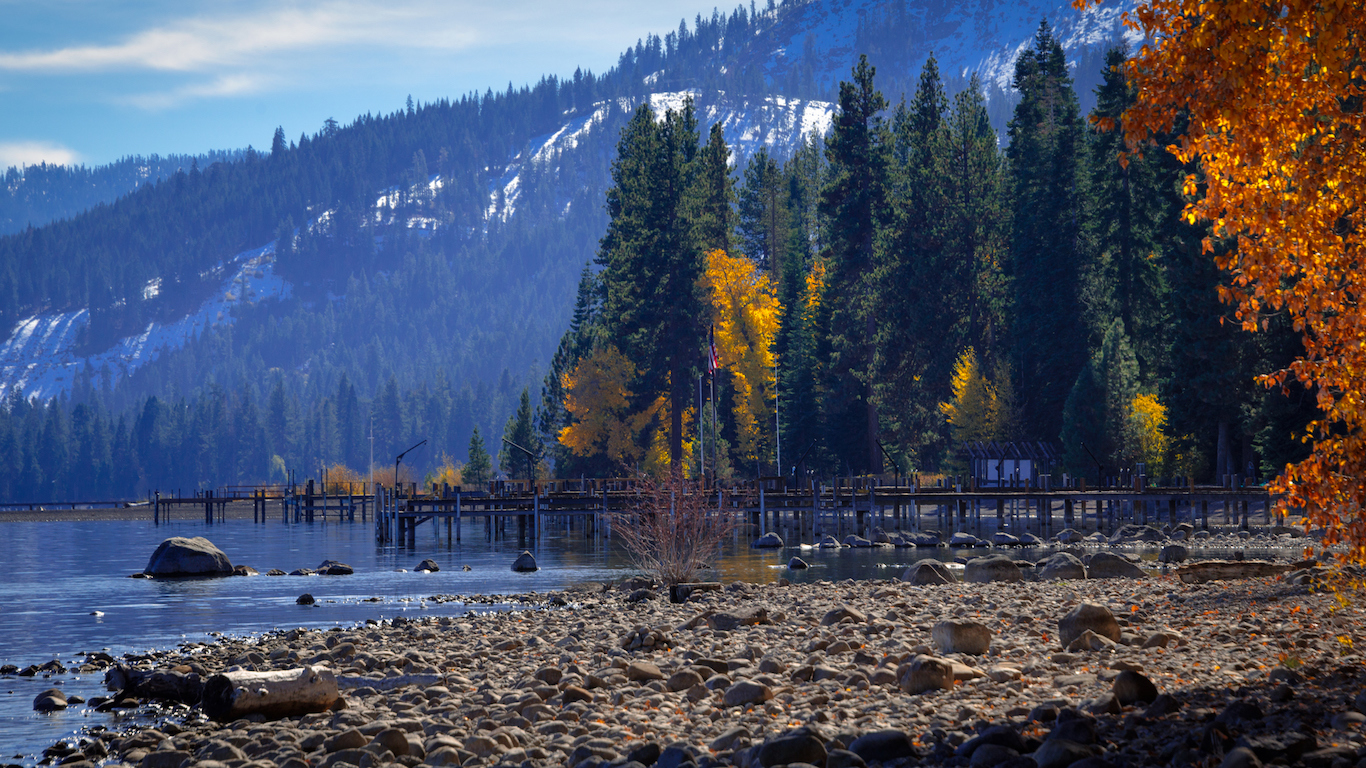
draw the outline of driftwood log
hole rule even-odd
[[[1274,576],[1291,570],[1295,567],[1288,563],[1275,563],[1264,561],[1204,561],[1181,566],[1174,572],[1183,583],[1197,584],[1209,581]]]
[[[204,713],[214,720],[226,722],[257,713],[269,719],[327,711],[337,705],[340,699],[337,680],[333,671],[320,665],[264,672],[236,671],[217,674],[205,681],[201,706]]]

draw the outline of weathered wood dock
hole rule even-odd
[[[1212,514],[1216,523],[1246,529],[1255,521],[1274,526],[1272,497],[1262,487],[1230,488],[1211,486],[1113,488],[1109,489],[982,488],[852,485],[843,487],[818,485],[802,490],[766,489],[761,482],[720,492],[718,497],[728,512],[741,516],[745,532],[757,536],[774,530],[786,539],[812,542],[826,535],[869,537],[877,528],[887,532],[937,530],[946,536],[962,531],[981,537],[1003,532],[1018,536],[1028,532],[1046,539],[1067,528],[1111,534],[1122,524],[1187,523],[1208,530]],[[442,489],[422,496],[380,487],[375,492],[375,535],[380,542],[414,546],[420,527],[429,522],[437,539],[444,533],[448,542],[460,542],[467,527],[488,540],[515,535],[521,543],[534,542],[546,529],[581,532],[586,536],[609,536],[612,513],[636,510],[639,497],[627,482],[598,482],[571,489],[561,482],[527,491],[524,485],[498,494]]]

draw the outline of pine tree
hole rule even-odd
[[[534,477],[536,463],[538,463],[541,455],[540,441],[535,429],[532,407],[528,389],[524,388],[521,393],[518,409],[510,416],[504,431],[502,444],[499,454],[500,469],[510,477]],[[529,467],[532,475],[524,475]],[[529,458],[525,451],[532,453]]]
[[[1063,428],[1064,462],[1073,474],[1088,476],[1098,462],[1111,470],[1129,469],[1138,457],[1142,444],[1133,413],[1133,404],[1139,393],[1139,376],[1138,365],[1121,320],[1117,317],[1107,330],[1100,350],[1083,368],[1073,386],[1063,411]]]
[[[701,351],[706,335],[704,302],[699,280],[705,266],[695,223],[688,218],[688,201],[696,195],[698,136],[692,101],[688,100],[680,111],[668,110],[658,123],[648,104],[641,106],[624,129],[612,170],[613,185],[607,193],[609,224],[598,253],[604,297],[602,314],[605,338],[635,363],[639,374],[632,390],[637,397],[636,411],[644,411],[662,396],[667,399],[667,448],[671,470],[682,471],[682,415],[692,396],[692,373],[702,361]]]
[[[767,146],[760,146],[746,166],[738,198],[739,244],[745,255],[776,275],[780,272],[778,261],[787,244],[788,215],[786,198],[787,186],[781,166],[768,154]]]
[[[731,251],[734,231],[734,181],[730,174],[729,158],[730,154],[720,122],[710,128],[708,143],[697,153],[694,185],[688,194],[687,214],[693,223],[695,242],[704,254],[716,250]]]
[[[1027,438],[1051,440],[1060,433],[1062,408],[1086,358],[1086,334],[1076,319],[1081,315],[1079,276],[1086,265],[1084,237],[1086,222],[1085,132],[1062,47],[1045,22],[1041,23],[1032,49],[1022,53],[1017,60],[1013,84],[1021,96],[1009,126],[1009,153],[1015,211],[1012,236],[1015,360],[1023,385],[1020,401]]]
[[[877,319],[873,298],[874,246],[881,212],[885,209],[890,137],[880,114],[888,104],[874,85],[875,70],[863,55],[853,71],[853,81],[840,83],[840,109],[825,146],[830,176],[821,193],[820,210],[828,219],[826,251],[829,276],[818,310],[821,339],[818,354],[827,359],[823,399],[825,441],[849,470],[878,472],[883,462],[878,444],[879,424],[872,369]]]
[[[467,455],[467,461],[462,470],[462,483],[479,489],[487,484],[491,478],[491,458],[486,449],[483,439],[480,434],[478,426],[475,426],[470,438]]]

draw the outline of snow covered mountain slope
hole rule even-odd
[[[97,381],[107,372],[111,386],[158,356],[190,344],[208,327],[233,322],[231,309],[241,304],[288,297],[291,285],[273,273],[274,243],[237,254],[224,267],[225,277],[218,292],[195,312],[171,323],[149,323],[141,333],[123,338],[110,349],[96,355],[82,356],[74,352],[78,333],[89,321],[89,312],[84,309],[65,313],[36,315],[22,320],[9,338],[0,345],[0,400],[17,388],[26,397],[44,400],[69,392],[78,375],[87,369]]]

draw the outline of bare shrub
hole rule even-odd
[[[628,555],[637,567],[663,584],[687,583],[694,580],[698,572],[714,560],[723,541],[736,529],[738,518],[724,503],[718,504],[717,492],[707,492],[699,482],[686,479],[678,472],[663,479],[642,476],[635,482],[638,501],[627,510],[608,514],[613,536],[620,538]]]

